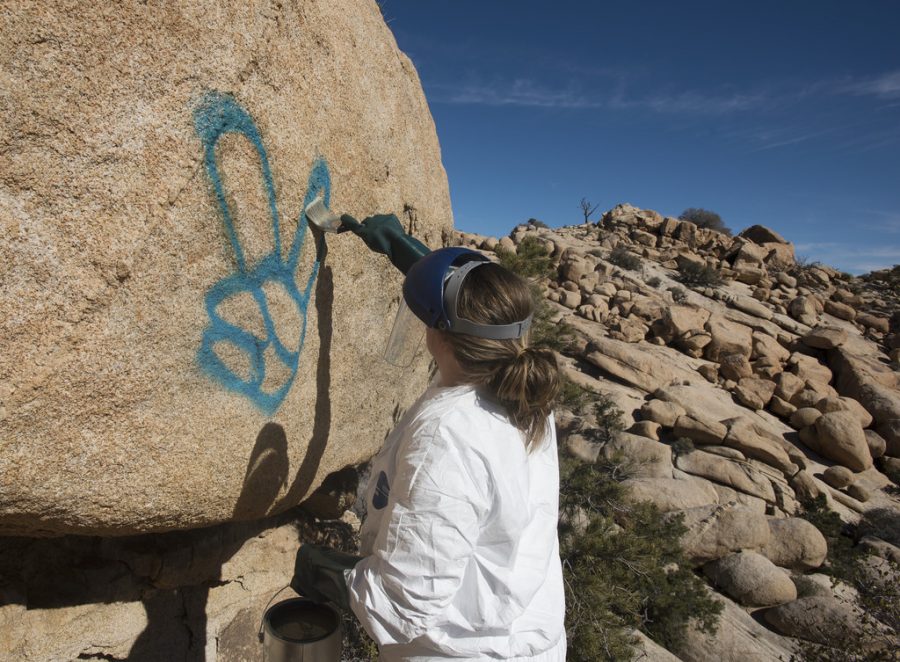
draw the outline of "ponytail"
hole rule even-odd
[[[524,435],[526,448],[530,452],[548,436],[548,418],[560,387],[559,371],[554,353],[550,350],[529,347],[529,336],[518,339],[499,340],[480,338],[464,334],[446,333],[445,337],[449,343],[467,381],[481,387],[506,409],[509,419]],[[481,324],[511,324],[532,314],[534,306],[529,285],[521,278],[496,264],[487,264],[472,271],[465,280],[457,299],[457,316]]]

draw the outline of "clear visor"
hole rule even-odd
[[[385,360],[392,365],[403,368],[409,367],[415,358],[425,332],[425,324],[419,320],[401,297],[400,305],[388,342],[384,356]]]

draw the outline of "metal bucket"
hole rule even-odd
[[[294,598],[277,603],[266,611],[263,624],[264,634],[263,638],[264,658],[265,662],[341,662],[341,634],[340,617],[336,610],[326,605],[315,603],[303,598]]]

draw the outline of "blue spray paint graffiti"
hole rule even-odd
[[[209,92],[194,112],[195,127],[204,148],[204,164],[215,194],[227,235],[234,253],[237,271],[214,284],[205,297],[205,305],[209,320],[197,357],[199,364],[207,374],[227,388],[242,394],[269,416],[276,411],[290,390],[296,375],[306,331],[307,309],[313,285],[317,277],[324,248],[324,238],[320,238],[315,259],[302,293],[296,285],[295,276],[306,233],[306,218],[302,209],[286,260],[282,255],[277,206],[273,180],[266,152],[256,125],[248,113],[230,96],[217,92]],[[251,142],[259,157],[273,233],[273,250],[252,267],[248,266],[237,236],[217,164],[215,148],[219,139],[226,133],[240,134]],[[296,351],[289,350],[278,336],[263,288],[268,283],[280,284],[297,307],[301,321],[299,341]],[[260,337],[225,320],[218,312],[219,305],[236,296],[248,292],[258,305],[265,327],[265,337]],[[326,162],[318,158],[310,172],[303,209],[319,194],[323,195],[326,205],[330,204],[330,175]],[[216,353],[215,346],[226,342],[249,358],[249,377],[243,378],[230,369]],[[288,369],[289,378],[274,390],[266,392],[263,388],[266,372],[266,356],[267,351]]]

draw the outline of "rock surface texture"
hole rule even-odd
[[[115,6],[102,3],[16,2],[0,14],[0,64],[5,87],[0,108],[0,307],[0,532],[33,535],[71,533],[115,535],[196,527],[279,512],[299,502],[329,473],[373,455],[392,423],[392,411],[407,406],[425,384],[427,361],[422,357],[410,372],[388,366],[381,357],[397,305],[401,275],[352,235],[328,236],[328,250],[308,228],[301,210],[318,194],[336,210],[359,216],[392,211],[425,242],[436,247],[452,224],[447,183],[433,123],[416,72],[397,46],[374,1],[304,0],[296,3],[212,2]]]

